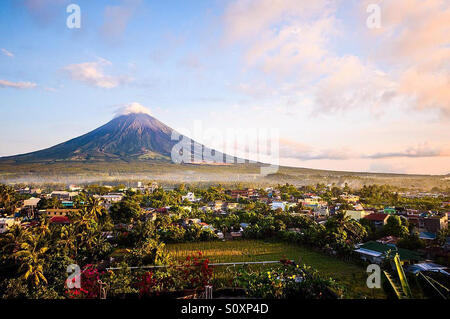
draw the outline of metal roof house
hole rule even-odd
[[[417,262],[423,259],[419,254],[413,251],[396,247],[394,244],[385,244],[378,242],[374,241],[370,241],[360,245],[353,251],[358,253],[363,260],[373,263],[380,264],[390,250],[393,253],[398,253],[402,262],[408,264],[412,263]]]

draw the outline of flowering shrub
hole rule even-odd
[[[104,273],[103,271],[99,271],[94,265],[89,264],[84,267],[81,273],[81,288],[66,289],[66,294],[68,298],[75,299],[92,299],[99,298],[100,292],[100,288],[99,281]],[[72,281],[75,282],[75,277]]]
[[[209,265],[209,259],[201,259],[202,255],[200,251],[187,257],[184,261],[171,264],[165,271],[160,271],[156,272],[150,271],[145,273],[136,284],[139,290],[141,296],[147,296],[158,295],[165,292],[173,291],[177,291],[185,289],[199,290],[209,283],[213,274],[213,270]]]
[[[336,297],[329,288],[339,288],[332,279],[324,279],[319,277],[318,273],[305,266],[301,267],[287,260],[281,260],[281,266],[275,268],[269,271],[260,271],[262,270],[251,271],[247,268],[241,269],[237,275],[234,284],[238,287],[245,288],[249,296],[253,298],[260,298],[275,299],[286,298],[309,299],[323,299]]]
[[[200,289],[209,283],[212,276],[213,271],[209,264],[209,259],[201,259],[202,255],[201,251],[186,257],[185,261],[181,263],[180,268],[181,278],[184,283],[185,288],[192,289]]]

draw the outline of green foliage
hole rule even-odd
[[[383,231],[385,235],[390,235],[398,237],[405,237],[409,235],[409,231],[407,225],[407,221],[405,221],[405,218],[398,216],[390,216],[388,217],[386,225],[383,226]]]
[[[284,264],[269,271],[251,270],[247,268],[242,268],[238,273],[235,279],[235,285],[246,289],[247,295],[251,298],[276,299],[286,298],[291,299],[333,299],[339,297],[329,289],[333,288],[340,291],[339,295],[342,294],[341,289],[332,279],[325,279],[320,276],[318,272],[306,266],[301,267],[297,265],[289,263]]]
[[[141,209],[139,203],[133,200],[125,197],[122,201],[113,204],[110,209],[110,214],[112,219],[117,223],[128,223],[139,218],[141,214]]]

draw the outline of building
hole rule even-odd
[[[448,270],[448,267],[432,263],[420,263],[418,264],[411,265],[406,268],[406,272],[410,272],[414,274],[418,274],[419,272],[426,271],[438,272],[444,274],[448,276],[450,276],[450,274]]]
[[[59,224],[63,225],[65,224],[69,224],[70,222],[69,218],[66,216],[54,216],[50,218],[50,223],[55,224]]]
[[[287,203],[288,202],[280,201],[273,201],[270,205],[272,210],[278,210],[276,209],[280,208],[284,211],[285,211]]]
[[[250,188],[247,188],[243,190],[233,190],[229,191],[229,195],[234,199],[243,198],[248,198],[254,195],[255,195],[255,193],[254,189]]]
[[[359,200],[360,199],[359,196],[350,194],[344,194],[340,195],[340,198],[345,201],[349,203],[357,203]]]
[[[210,203],[210,207],[214,210],[212,211],[221,211],[223,209],[224,203],[223,201],[219,200],[215,200],[215,201]]]
[[[431,241],[436,239],[436,235],[435,233],[427,232],[420,232],[419,237],[421,239]]]
[[[79,194],[78,192],[58,191],[53,191],[50,195],[50,197],[54,198],[58,198],[60,200],[71,200]]]
[[[192,192],[188,192],[187,195],[183,196],[182,197],[182,201],[187,200],[190,202],[194,202],[197,201],[197,200],[194,193]]]
[[[7,218],[0,218],[0,234],[5,232],[8,231],[9,228],[16,224],[20,224],[19,223],[15,218],[9,217],[5,217]]]
[[[434,215],[423,217],[423,221],[424,227],[428,232],[435,233],[439,232],[442,229],[446,229],[448,226],[448,216],[447,214],[443,214],[439,215],[437,214],[435,215]]]
[[[387,222],[387,220],[389,217],[389,215],[381,213],[371,213],[363,218],[368,220],[377,228],[384,226]]]
[[[38,212],[45,214],[49,217],[60,216],[66,216],[71,212],[76,212],[81,211],[78,209],[45,209],[47,210],[42,210]]]
[[[41,199],[39,198],[32,197],[24,201],[23,205],[23,209],[29,217],[32,216],[34,217],[34,214],[36,210],[37,206]]]
[[[423,213],[413,212],[407,212],[406,218],[407,218],[409,223],[417,228],[421,231],[435,233],[439,232],[440,230],[448,227],[448,215],[444,213],[444,214]]]
[[[118,202],[120,202],[123,198],[124,197],[122,193],[108,193],[110,194],[100,196],[96,195],[93,197],[100,198],[104,203],[108,204],[112,204]]]
[[[32,197],[26,200],[24,200],[24,205],[23,205],[25,208],[30,207],[30,208],[32,207],[36,207],[40,201],[42,199],[38,198]]]
[[[373,263],[380,264],[389,252],[393,253],[398,253],[402,264],[410,264],[418,262],[423,259],[419,254],[413,251],[396,247],[394,244],[385,244],[378,242],[374,241],[370,241],[363,244],[358,245],[354,251],[359,254],[361,259],[368,262]]]
[[[375,212],[371,211],[359,210],[346,210],[345,213],[350,218],[358,221],[363,218]]]

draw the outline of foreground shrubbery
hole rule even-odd
[[[282,266],[276,267],[273,270],[265,272],[248,270],[248,268],[241,269],[238,273],[234,282],[237,287],[241,287],[246,289],[246,293],[249,297],[254,298],[281,299],[279,298],[313,299],[334,299],[342,294],[342,288],[331,279],[327,279],[321,278],[317,272],[309,267],[296,265],[288,261],[282,261]]]

